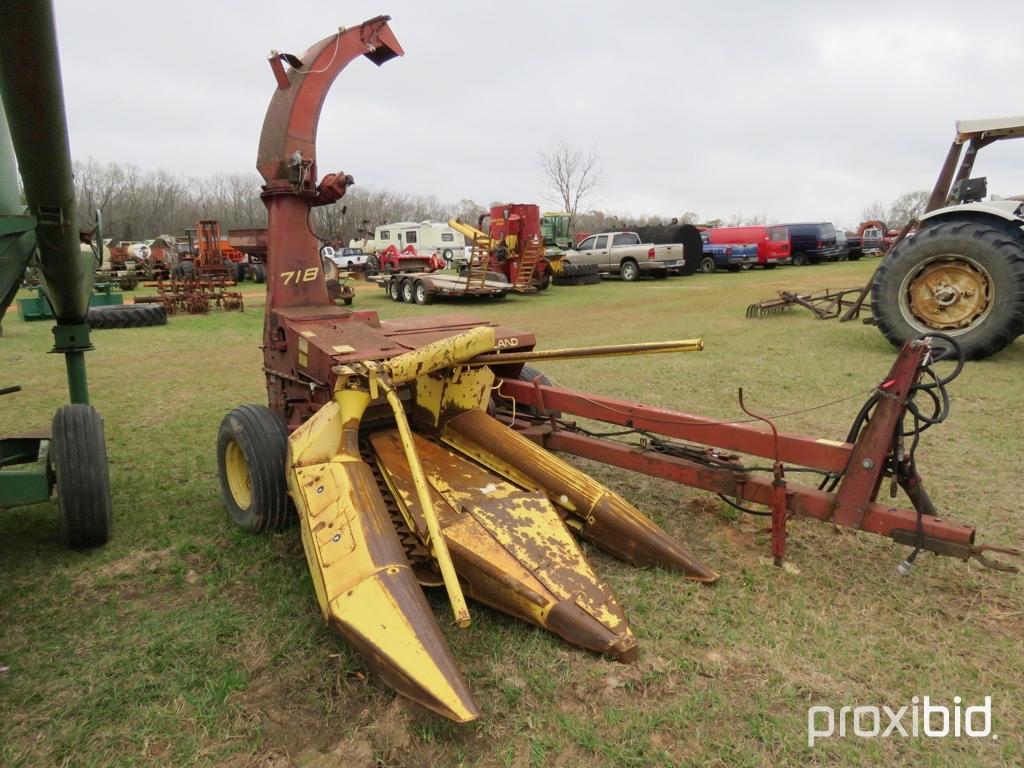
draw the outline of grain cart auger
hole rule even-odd
[[[102,418],[89,404],[84,352],[92,349],[86,317],[93,289],[94,253],[81,249],[52,5],[49,0],[11,0],[4,4],[0,38],[0,321],[14,296],[30,259],[38,250],[38,266],[44,289],[56,319],[53,352],[64,354],[71,405],[60,408],[54,416],[51,433],[34,433],[0,438],[0,509],[47,501],[55,485],[70,545],[80,547],[97,546],[108,541],[111,524],[111,498]],[[16,176],[20,170],[27,207],[22,202]],[[0,395],[16,392],[17,385],[0,388]]]
[[[268,214],[267,293],[263,346],[269,406],[243,405],[225,416],[218,435],[218,469],[230,518],[252,533],[284,527],[296,517],[322,616],[396,689],[436,713],[463,723],[479,716],[476,705],[420,586],[444,586],[458,627],[470,622],[465,596],[547,629],[572,644],[628,662],[638,650],[621,606],[583,557],[577,536],[634,565],[660,567],[698,581],[714,582],[718,575],[621,497],[544,448],[563,450],[717,491],[741,504],[767,504],[774,523],[773,552],[782,559],[786,518],[793,514],[811,515],[892,537],[913,547],[962,557],[983,556],[970,528],[937,519],[913,467],[913,451],[895,453],[902,422],[931,354],[927,340],[907,345],[849,442],[823,441],[695,417],[560,389],[527,372],[523,363],[537,360],[700,351],[701,340],[658,342],[584,349],[535,351],[533,334],[459,315],[384,321],[375,312],[346,310],[329,302],[320,268],[317,240],[306,223],[311,207],[339,200],[353,180],[344,173],[328,174],[317,184],[316,124],[326,93],[340,70],[361,55],[379,65],[403,53],[384,16],[330,35],[300,57],[273,53],[270,62],[278,84],[262,130],[258,160]],[[652,437],[644,446],[613,442],[566,421],[558,411],[621,424]],[[922,511],[918,514],[873,503],[884,471],[891,471]],[[787,480],[786,467],[819,466],[839,491],[808,489]],[[730,450],[773,458],[773,481],[763,481]],[[724,450],[701,449],[678,440],[721,446]]]

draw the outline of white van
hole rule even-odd
[[[420,254],[436,253],[450,263],[464,259],[466,242],[464,236],[448,226],[446,222],[434,221],[417,222],[398,222],[375,227],[373,240],[352,240],[349,246],[362,248],[369,253],[377,253],[394,244],[399,251],[412,244]]]

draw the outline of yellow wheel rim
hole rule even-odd
[[[252,485],[248,467],[243,452],[237,442],[229,441],[226,448],[224,463],[229,488],[233,498],[238,507],[243,510],[248,509],[252,502]]]
[[[943,330],[957,330],[970,327],[988,312],[994,299],[991,281],[986,271],[971,260],[951,256],[928,263],[911,278],[906,288],[905,299],[913,316],[929,328]]]

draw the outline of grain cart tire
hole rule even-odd
[[[699,271],[706,274],[713,273],[716,268],[716,263],[714,258],[710,256],[705,256],[700,260],[699,267]]]
[[[233,409],[223,420],[218,431],[217,446],[218,473],[224,502],[231,520],[248,532],[257,533],[282,530],[298,518],[287,494],[286,474],[287,434],[284,424],[278,415],[263,405],[244,405]]]
[[[986,220],[961,219],[940,222],[927,226],[902,242],[882,260],[872,280],[872,308],[878,327],[891,343],[899,345],[922,334],[937,331],[955,337],[967,359],[983,359],[1000,351],[1024,331],[1024,233],[1014,227]]]
[[[142,303],[144,304],[133,304],[102,306],[90,308],[87,315],[87,323],[93,330],[143,327],[164,325],[168,322],[165,308],[161,304]]]
[[[640,279],[640,270],[636,262],[630,259],[622,262],[620,266],[620,274],[623,280],[627,282],[634,282]]]
[[[420,280],[415,282],[413,289],[415,303],[419,305],[426,305],[432,303],[434,297],[432,292],[427,284],[424,281]]]
[[[413,281],[406,279],[401,282],[401,296],[403,301],[410,304],[414,303],[415,298],[413,288]]]
[[[389,280],[387,290],[389,298],[395,302],[402,302],[401,282],[398,278],[393,278]]]
[[[64,520],[69,546],[76,548],[96,547],[109,541],[112,524],[112,505],[103,421],[98,412],[90,405],[74,404],[61,407],[53,418],[50,456],[55,471],[58,502]]]

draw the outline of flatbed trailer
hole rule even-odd
[[[486,297],[498,299],[503,298],[514,288],[501,274],[489,272],[482,279],[470,274],[430,273],[423,271],[406,271],[377,275],[371,279],[379,284],[393,301],[426,305],[439,298],[455,298]]]

